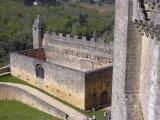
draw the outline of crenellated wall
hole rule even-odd
[[[47,32],[43,34],[44,29],[45,27],[42,20],[38,14],[36,21],[33,26],[33,45],[34,49],[26,50],[15,53],[10,53],[11,74],[29,83],[47,91],[57,97],[75,106],[85,110],[91,109],[91,98],[87,98],[93,93],[89,92],[89,88],[94,89],[93,88],[96,83],[97,89],[101,89],[96,92],[98,96],[103,95],[101,98],[103,99],[101,103],[106,104],[105,96],[108,98],[107,102],[111,102],[111,85],[112,69],[107,68],[112,66],[113,60],[113,43],[107,44],[103,41],[96,41],[95,37],[88,40],[83,35],[81,39],[77,36],[72,37],[68,34],[64,35],[61,33],[57,34],[55,33],[51,33]],[[99,99],[97,99],[98,103],[95,107],[100,105]],[[104,94],[101,94],[102,90],[106,90]],[[108,86],[103,87],[107,82]],[[90,84],[89,87],[85,84]],[[42,41],[42,46],[40,45]]]
[[[94,38],[91,38],[91,40],[86,40],[86,37],[82,37],[82,39],[78,39],[78,36],[70,37],[70,35],[63,36],[62,33],[59,33],[59,35],[54,34],[56,33],[51,33],[51,34],[47,32],[44,35],[43,44],[44,48],[46,46],[53,45],[51,44],[55,45],[55,44],[64,46],[72,48],[85,50],[92,53],[106,57],[111,58],[112,58],[113,52],[113,43],[107,44],[103,42],[96,42]]]
[[[112,63],[113,49],[113,44],[108,44],[96,42],[94,38],[93,38],[89,41],[88,39],[87,41],[85,37],[82,37],[82,39],[78,39],[77,35],[72,38],[71,39],[70,35],[63,36],[60,32],[58,36],[54,33],[49,34],[51,33],[46,32],[44,36],[43,42],[43,46],[45,50],[46,56],[47,61],[65,66],[76,69],[83,70],[85,71],[102,67]],[[83,64],[87,65],[88,63],[88,65],[86,68]]]
[[[141,62],[140,81],[140,101],[141,103],[144,120],[158,120],[160,117],[159,113],[160,114],[159,110],[160,106],[159,101],[158,103],[160,97],[159,92],[159,58],[160,54],[159,50],[160,30],[160,16],[159,18],[160,12],[160,7],[159,9],[160,2],[157,0],[139,1],[135,0],[137,1],[134,1],[134,8],[133,21],[137,27],[137,28],[142,35],[142,49]]]
[[[94,38],[87,39],[85,36],[82,36],[82,38],[79,38],[79,37],[75,35],[74,35],[72,38],[70,34],[63,35],[62,33],[57,34],[53,32],[51,33],[47,31],[46,32],[44,35],[44,40],[43,42],[48,42],[46,41],[45,40],[60,41],[58,42],[63,41],[64,43],[66,42],[70,43],[74,43],[76,44],[78,43],[82,45],[89,46],[87,45],[92,46],[94,46],[100,48],[107,48],[111,47],[112,49],[112,45],[113,43],[108,44],[103,41],[96,41],[96,39]]]
[[[160,62],[159,64],[160,56],[160,42],[159,44],[160,36],[160,9],[159,4],[160,6],[160,1],[156,0],[117,0],[116,3],[115,33],[114,50],[113,84],[112,95],[112,120],[160,120],[160,101],[159,103],[160,95],[160,86],[159,82],[160,82],[159,76],[160,70]]]

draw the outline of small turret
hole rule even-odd
[[[41,47],[42,47],[42,42],[45,30],[45,25],[41,17],[39,16],[41,15],[38,15],[32,27],[33,37],[33,48],[35,49]]]

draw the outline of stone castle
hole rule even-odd
[[[10,57],[11,69],[11,74],[25,81],[46,91],[60,99],[61,99],[81,109],[88,110],[94,108],[101,108],[111,104],[112,78],[112,73],[113,65],[112,67],[113,55],[113,44],[106,44],[103,42],[98,42],[93,38],[86,40],[86,37],[82,37],[80,40],[78,36],[71,37],[69,34],[65,35],[59,33],[58,35],[55,33],[50,33],[46,31],[45,25],[41,17],[38,15],[33,25],[33,49],[21,51],[19,52],[11,53]]]
[[[114,46],[111,44],[106,44],[103,42],[99,42],[92,38],[87,41],[85,36],[80,39],[76,36],[72,37],[69,35],[50,33],[45,31],[45,25],[39,15],[33,26],[33,49],[12,53],[10,57],[11,59],[11,74],[20,78],[36,86],[45,90],[59,98],[72,104],[73,105],[85,110],[102,107],[112,104],[111,109],[112,116],[111,117],[112,120],[160,120],[160,91],[159,93],[160,85],[160,79],[159,75],[160,71],[160,42],[159,44],[160,36],[160,0],[117,0],[115,6],[116,10],[115,15],[115,31]],[[112,59],[113,61],[113,68],[112,65]],[[113,78],[112,75],[112,69],[113,71]],[[112,54],[114,49],[114,55]]]
[[[116,0],[115,30],[114,51],[113,73],[112,90],[112,120],[160,120],[160,78],[159,73],[160,75],[160,36],[160,0]]]

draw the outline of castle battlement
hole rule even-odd
[[[143,3],[144,2],[140,1],[135,0],[133,3],[133,14],[132,19],[133,21],[136,25],[142,35],[144,35],[144,32],[146,36],[152,38],[150,39],[154,39],[155,38],[158,42],[160,39],[160,28],[159,30],[160,26],[160,17],[159,17],[160,15],[159,10],[160,12],[159,3],[160,5],[159,1],[147,1]]]
[[[94,46],[100,48],[111,48],[113,47],[113,43],[108,44],[103,41],[96,41],[96,39],[94,38],[87,39],[85,36],[82,36],[80,40],[79,36],[75,35],[74,35],[72,38],[70,34],[63,35],[63,33],[56,34],[55,32],[49,33],[51,32],[46,31],[44,35],[43,43],[44,41],[44,43],[48,42],[46,43],[50,42],[48,43],[56,42],[60,42],[77,44],[89,46]]]

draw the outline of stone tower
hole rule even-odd
[[[41,17],[39,16],[41,15],[38,15],[32,27],[33,37],[33,48],[35,49],[41,47],[42,47],[42,43],[43,37],[45,30],[45,25]]]
[[[160,37],[160,0],[116,0],[115,30],[114,53],[113,79],[112,86],[112,120],[160,120],[160,77],[160,41],[159,43]]]

